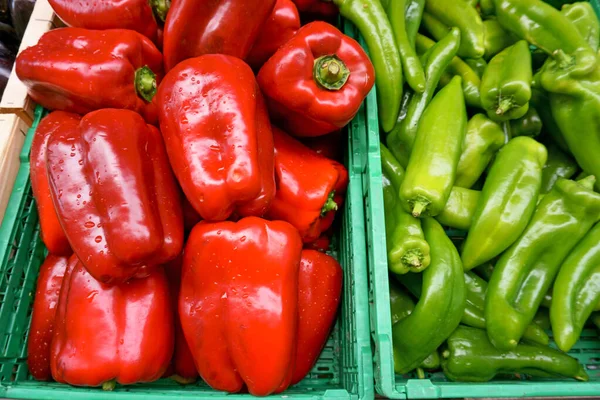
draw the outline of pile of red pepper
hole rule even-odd
[[[280,392],[302,380],[315,364],[335,320],[341,293],[342,269],[326,252],[335,216],[343,201],[348,181],[347,171],[339,161],[342,128],[353,118],[374,83],[374,68],[360,45],[323,20],[335,16],[336,6],[312,0],[225,0],[198,2],[193,0],[104,0],[92,1],[50,0],[51,6],[68,27],[50,31],[18,57],[15,70],[36,102],[53,111],[39,123],[31,149],[31,182],[39,213],[42,238],[50,254],[40,269],[29,338],[28,359],[31,374],[37,379],[110,389],[117,383],[130,384],[172,376],[180,383],[194,382],[198,375],[214,389],[263,395]],[[313,22],[301,26],[299,8]]]

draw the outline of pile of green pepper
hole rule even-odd
[[[498,374],[520,374],[588,380],[584,366],[566,353],[574,346],[587,322],[600,324],[600,280],[600,194],[594,191],[600,189],[600,24],[589,2],[579,2],[556,8],[540,0],[391,0],[350,1],[339,11],[357,25],[366,39],[376,69],[382,132],[381,157],[383,177],[395,371],[400,374],[441,368],[449,380],[486,382]],[[459,240],[451,240],[445,231],[450,227],[465,232]],[[549,348],[549,328],[559,349]]]

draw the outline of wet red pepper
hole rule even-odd
[[[270,123],[260,90],[249,66],[239,59],[224,55],[206,55],[181,62],[167,74],[161,85],[157,96],[160,109],[160,125],[172,167],[187,198],[203,219],[211,221],[226,220],[235,212],[242,216],[260,216],[264,214],[274,196],[275,186],[273,171],[273,142]]]
[[[73,250],[79,257],[92,276],[105,283],[119,283],[131,278],[147,275],[150,267],[168,262],[179,254],[183,245],[183,223],[180,194],[168,162],[160,132],[153,126],[148,124],[136,113],[127,110],[105,109],[90,113],[83,117],[78,126],[64,126],[54,132],[48,140],[47,159],[47,168],[53,200],[59,219]]]
[[[304,249],[315,250],[322,252],[324,252],[328,251],[330,247],[331,241],[330,237],[326,234],[322,234],[319,238],[312,242],[304,244]]]
[[[357,41],[345,35],[332,25],[324,22],[313,22],[304,26],[264,64],[258,74],[257,79],[266,99],[272,118],[291,134],[298,136],[318,136],[332,132],[345,126],[354,116],[375,82],[374,68],[369,58]]]
[[[237,393],[246,385],[251,394],[261,396],[273,393],[287,380],[291,378],[296,350],[297,321],[298,317],[298,270],[300,262],[302,242],[295,228],[284,221],[268,221],[255,217],[248,217],[237,222],[199,223],[193,230],[185,247],[179,308],[179,312],[184,333],[192,351],[200,376],[214,389]]]
[[[16,59],[16,72],[19,78],[28,87],[28,93],[35,102],[51,110],[59,110],[81,114],[104,108],[116,108],[133,110],[141,114],[150,123],[156,122],[157,114],[156,106],[152,101],[163,74],[162,55],[150,39],[134,31],[118,29],[98,31],[79,28],[61,28],[52,30],[44,34],[36,45],[22,51]]]

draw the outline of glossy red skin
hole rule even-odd
[[[299,316],[296,361],[291,385],[298,383],[308,374],[316,362],[322,350],[326,343],[335,320],[340,302],[343,278],[343,272],[339,263],[330,256],[315,250],[303,250],[300,266],[298,288],[299,286],[298,309]]]
[[[213,388],[230,392],[239,392],[245,383],[251,394],[261,396],[275,392],[290,373],[294,363],[297,325],[298,275],[302,242],[294,226],[282,221],[268,221],[255,217],[247,217],[238,222],[200,223],[193,229],[184,252],[181,293],[179,299],[179,311],[184,332],[193,354],[200,376]]]
[[[316,153],[328,158],[341,162],[343,157],[342,155],[342,151],[344,147],[342,140],[343,139],[341,130],[337,130],[326,135],[303,139],[302,143],[316,152]]]
[[[42,265],[38,276],[28,339],[27,356],[27,362],[30,374],[37,380],[51,380],[50,359],[51,345],[54,329],[54,324],[60,291],[67,265],[68,257],[62,256],[57,256],[49,254]]]
[[[138,114],[127,110],[103,109],[89,114],[82,118],[78,130],[57,130],[48,140],[47,169],[51,191],[58,216],[73,250],[79,257],[92,276],[106,284],[120,283],[134,277],[142,277],[148,274],[149,267],[162,264],[176,258],[183,246],[183,221],[179,191],[171,171],[159,131],[154,127],[146,124]]]
[[[108,286],[96,281],[73,255],[69,262],[60,296],[55,323],[55,331],[51,347],[51,364],[52,376],[57,382],[80,386],[98,386],[113,379],[120,384],[133,384],[139,382],[149,382],[159,379],[168,367],[173,351],[173,314],[167,279],[162,268],[156,268],[146,279],[136,279],[120,285]]]
[[[32,189],[38,212],[41,229],[41,237],[48,250],[51,254],[69,256],[72,252],[71,247],[60,223],[53,204],[46,168],[46,148],[49,137],[58,130],[67,131],[77,131],[81,117],[75,114],[57,111],[45,117],[40,123],[37,128],[32,142],[30,156],[30,176]]]
[[[204,220],[217,221],[228,219],[235,211],[242,216],[263,216],[276,192],[273,171],[273,142],[271,128],[266,108],[252,71],[249,66],[239,59],[224,55],[206,55],[181,62],[165,76],[157,96],[160,112],[160,125],[171,164],[179,182],[188,200]]]
[[[336,211],[331,211],[322,217],[321,212],[330,193],[335,190],[334,200],[340,210],[348,183],[348,173],[343,165],[318,154],[276,127],[272,127],[275,146],[275,169],[277,188],[276,195],[267,214],[268,219],[287,221],[297,228],[305,243],[314,241],[331,226]]]
[[[141,114],[150,123],[155,123],[157,118],[156,104],[147,102],[137,95],[134,80],[136,70],[147,65],[156,75],[158,84],[163,74],[162,55],[150,39],[134,31],[118,29],[99,31],[80,28],[62,28],[49,31],[42,36],[37,45],[27,48],[18,55],[16,62],[16,72],[20,80],[27,86],[29,95],[37,103],[51,110],[59,110],[81,114],[104,108],[117,108],[133,110]]]
[[[167,72],[181,61],[206,54],[224,54],[243,59],[247,56],[260,32],[272,11],[276,0],[210,0],[206,1],[188,0],[173,0],[164,26],[164,55],[165,67]]]
[[[265,63],[259,72],[257,79],[265,97],[272,117],[289,133],[297,136],[310,137],[324,135],[346,126],[357,112],[362,102],[373,86],[375,79],[374,68],[366,53],[355,40],[345,35],[332,25],[324,22],[313,22],[304,26]],[[345,63],[350,72],[348,80],[340,90],[334,91],[325,89],[318,85],[313,76],[313,68],[315,60],[324,55],[335,55]]]
[[[247,62],[253,69],[257,70],[284,44],[292,37],[293,37],[301,25],[298,11],[292,0],[277,0],[274,8],[269,17],[265,22],[247,58]]]
[[[152,9],[148,0],[49,0],[49,2],[55,12],[64,23],[69,26],[96,30],[117,29],[127,29],[136,31],[152,40],[156,40],[158,27],[154,17]]]
[[[323,233],[320,237],[313,242],[305,244],[304,249],[309,250],[316,250],[321,252],[325,252],[329,250],[331,241],[330,237]]]
[[[338,11],[337,6],[334,5],[332,1],[314,0],[293,0],[297,7],[299,11],[322,16],[326,18],[330,18],[337,15]]]

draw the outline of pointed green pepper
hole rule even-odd
[[[558,179],[561,178],[568,179],[574,176],[579,169],[577,163],[569,155],[564,153],[555,143],[551,142],[546,145],[548,152],[548,157],[542,172],[542,182],[541,193],[548,193],[552,188]]]

